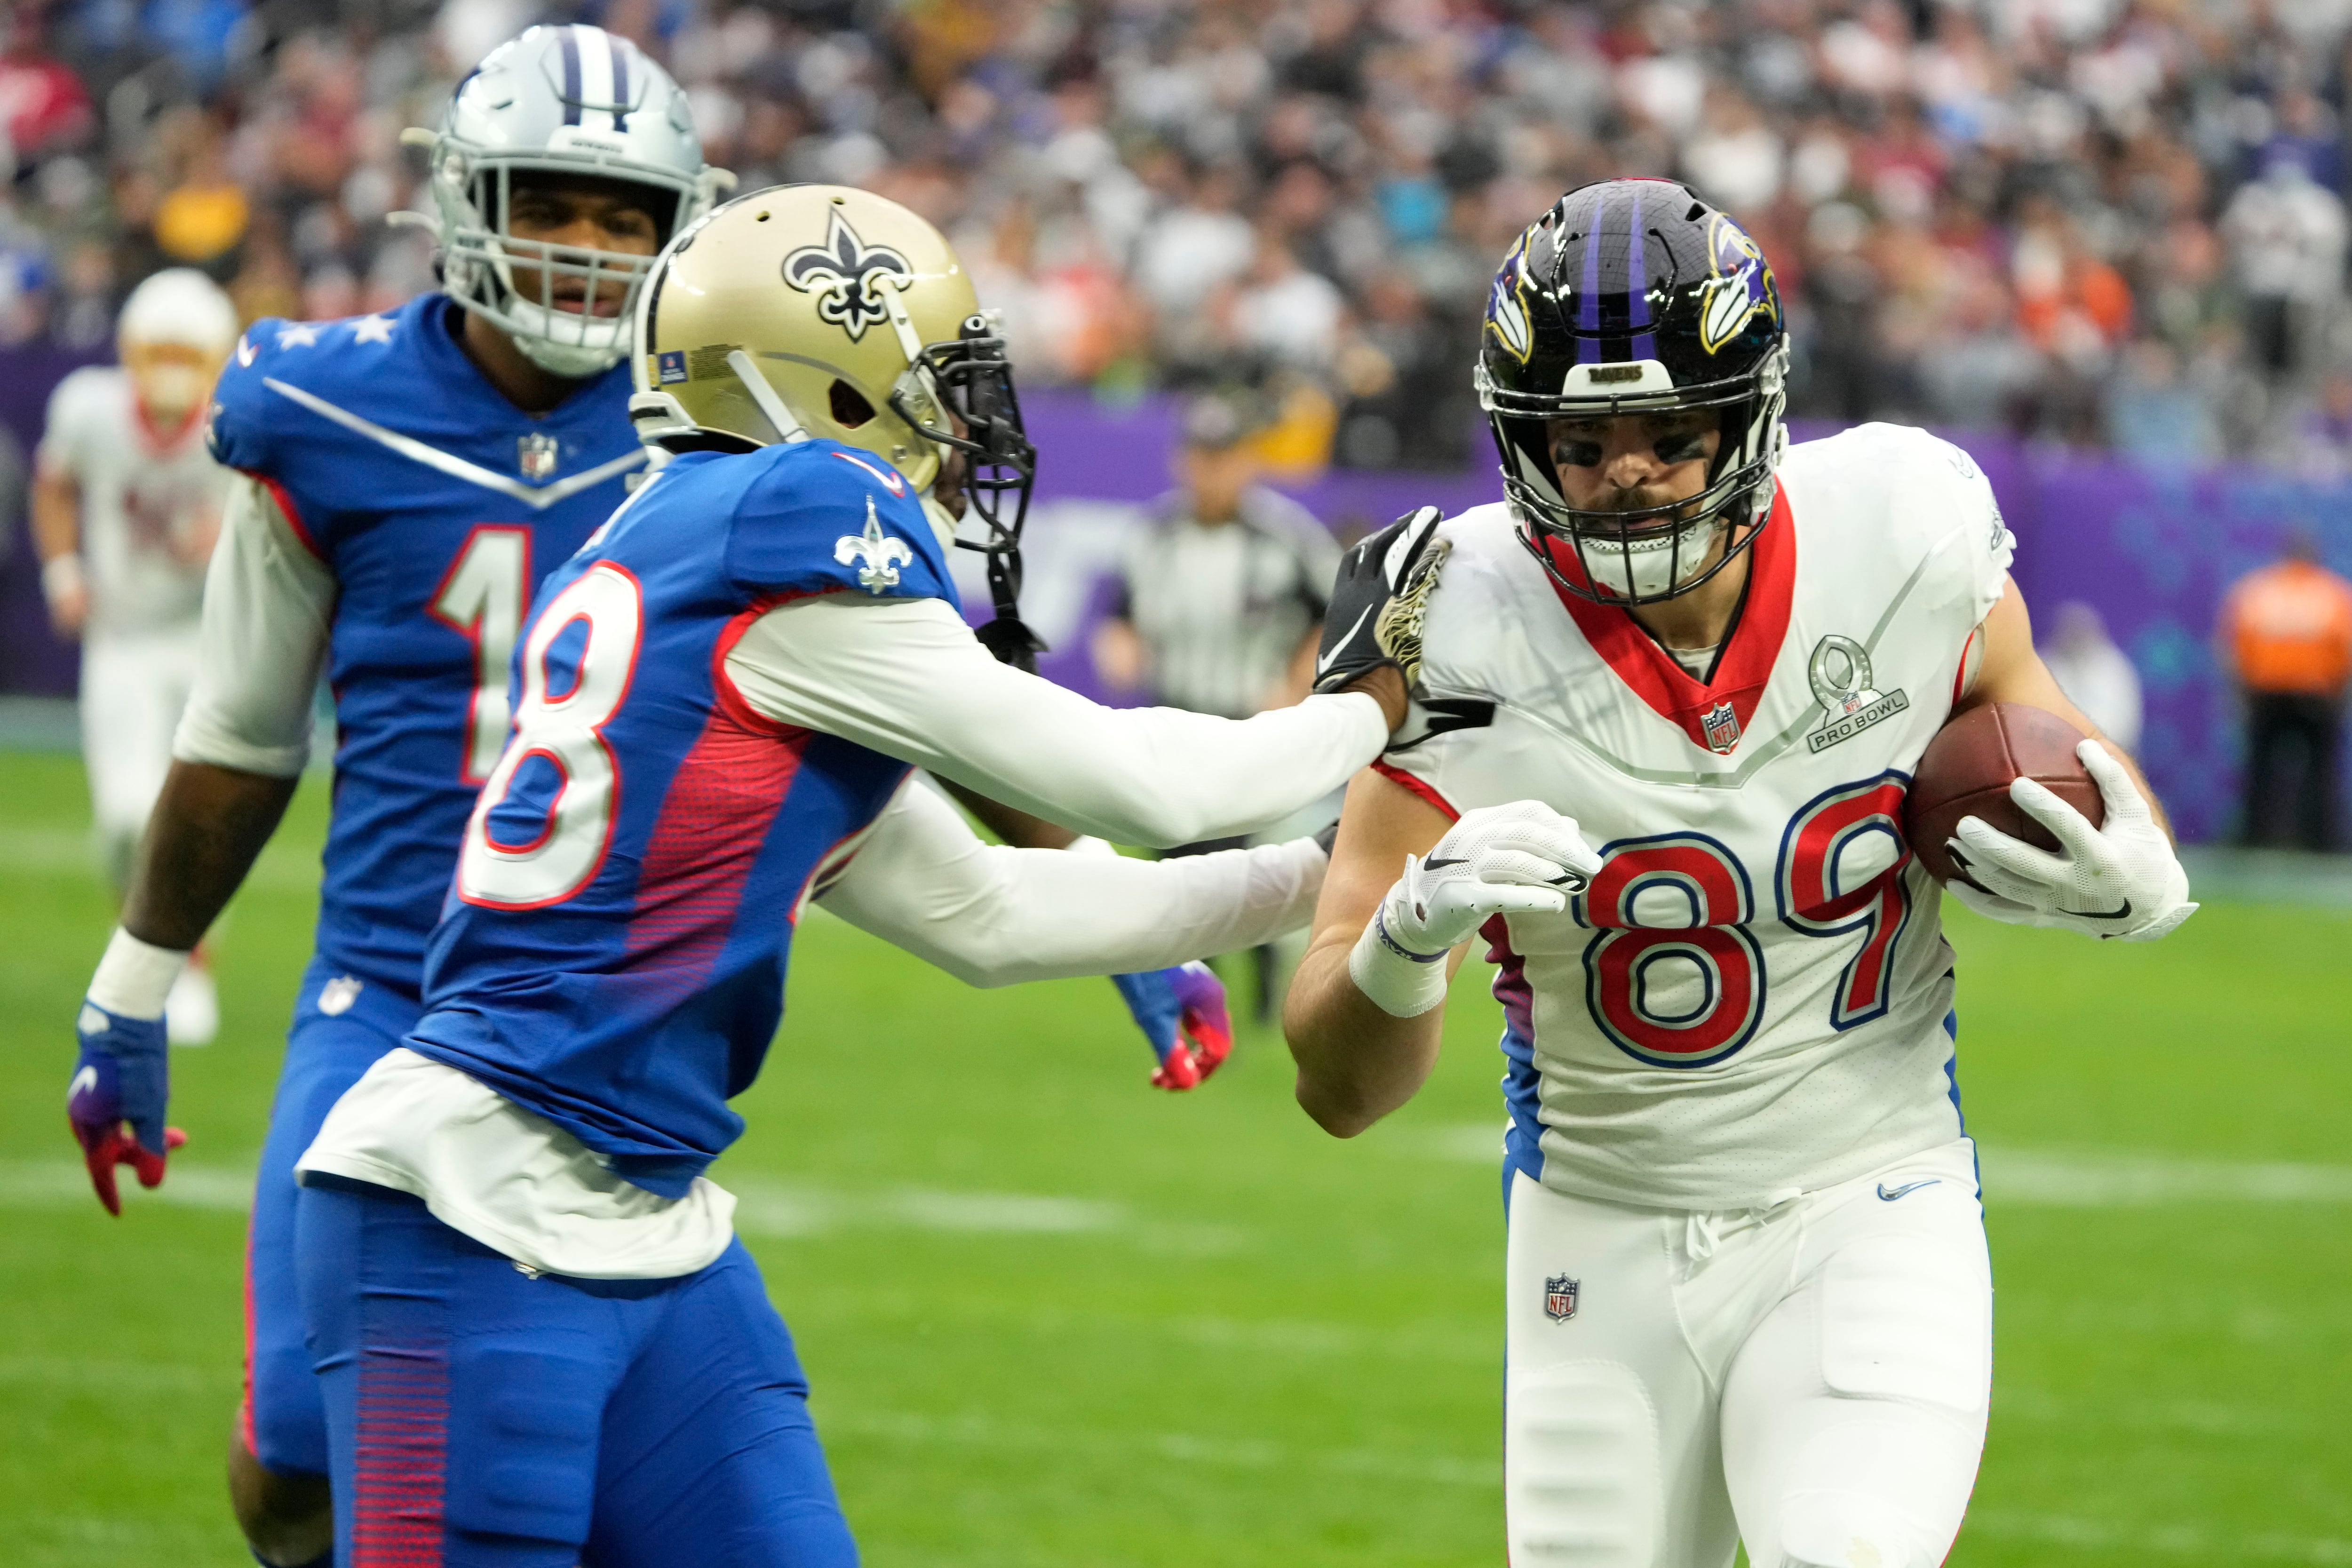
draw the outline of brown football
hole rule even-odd
[[[2033,777],[2097,826],[2104,821],[2104,797],[2074,752],[2084,735],[2056,715],[2027,704],[1997,702],[1973,709],[1948,721],[1931,741],[1919,760],[1905,805],[1905,834],[1920,862],[1940,883],[1966,879],[1953,864],[1946,847],[1962,817],[1974,815],[1997,830],[2053,852],[2060,847],[2053,834],[2014,805],[2008,791],[2012,779]]]

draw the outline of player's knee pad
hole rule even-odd
[[[1951,1539],[1948,1532],[1938,1539],[1936,1528],[1914,1520],[1885,1500],[1866,1493],[1834,1490],[1797,1491],[1784,1499],[1781,1510],[1781,1553],[1779,1568],[1938,1568]]]
[[[1506,1481],[1508,1546],[1514,1568],[1649,1568],[1661,1539],[1663,1508],[1657,1417],[1642,1384],[1632,1370],[1617,1363],[1595,1361],[1551,1365],[1510,1380],[1507,1426]]]

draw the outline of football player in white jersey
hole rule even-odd
[[[1770,268],[1748,235],[1677,184],[1626,180],[1572,191],[1514,245],[1490,295],[1478,374],[1509,498],[1440,522],[1431,509],[1374,536],[1342,566],[1321,662],[1328,681],[1391,661],[1415,681],[1416,720],[1350,788],[1310,948],[1286,1012],[1301,1103],[1327,1131],[1350,1137],[1411,1098],[1434,1063],[1446,980],[1481,935],[1507,1016],[1507,1516],[1516,1568],[1728,1568],[1742,1540],[1754,1568],[1935,1568],[1954,1541],[1979,1464],[1990,1374],[1990,1282],[1977,1184],[1956,1081],[1953,954],[1939,932],[1938,890],[1903,839],[1905,789],[1927,743],[1954,713],[1992,700],[2034,704],[2095,734],[2037,659],[1990,485],[1965,453],[1919,431],[1876,425],[1789,448],[1781,426],[1785,334]],[[2050,855],[1968,818],[1959,836],[1977,889],[1955,890],[1991,918],[2135,940],[2164,935],[2196,907],[2142,777],[2118,750],[2086,741],[2080,754],[2105,798],[2099,829],[2030,781],[2011,792],[2064,846]]]
[[[175,268],[153,274],[131,290],[118,321],[119,366],[90,366],[70,373],[52,393],[37,458],[30,514],[49,612],[58,633],[81,640],[79,715],[96,828],[118,895],[127,882],[132,855],[170,764],[172,741],[194,674],[203,584],[230,478],[205,449],[203,417],[214,383],[239,333],[237,312],[223,290],[195,269]],[[199,961],[184,970],[169,1003],[170,1034],[175,1044],[206,1044],[216,1029],[217,1010],[209,973]]]

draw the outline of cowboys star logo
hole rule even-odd
[[[840,211],[831,210],[827,237],[823,245],[803,247],[786,255],[782,268],[784,280],[796,290],[817,295],[819,319],[841,327],[854,342],[861,338],[868,326],[882,321],[888,312],[880,291],[882,279],[892,279],[901,285],[913,281],[913,268],[901,254],[886,247],[867,247]]]
[[[862,535],[844,535],[836,541],[835,557],[838,563],[861,563],[857,575],[860,586],[877,595],[900,583],[899,565],[914,560],[912,549],[902,540],[883,533],[872,496],[867,496],[867,518]]]

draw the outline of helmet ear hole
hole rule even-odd
[[[835,379],[831,384],[828,395],[829,411],[835,423],[845,429],[855,429],[872,420],[877,412],[868,399],[854,386],[843,380]]]

